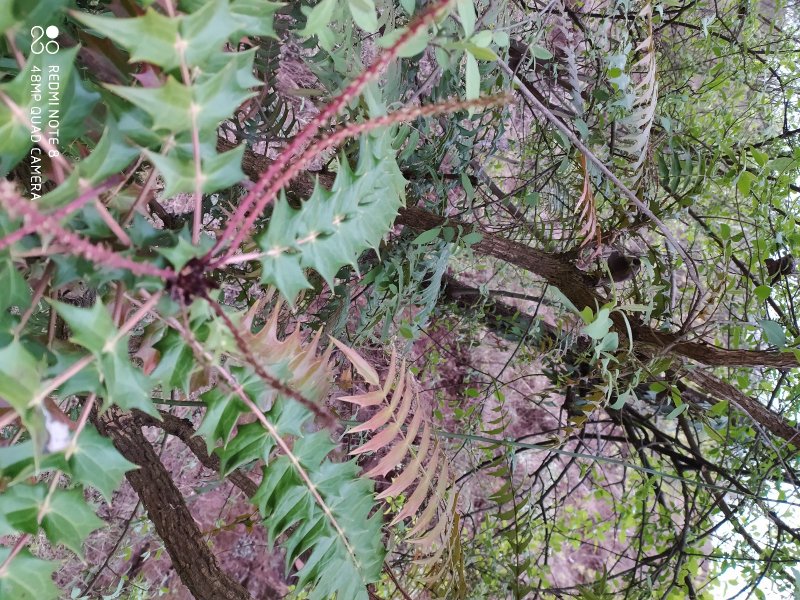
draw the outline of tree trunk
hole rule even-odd
[[[253,600],[251,596],[243,586],[229,577],[220,567],[198,528],[180,493],[152,446],[146,438],[130,413],[124,413],[113,407],[95,421],[99,431],[110,438],[121,454],[140,468],[128,472],[126,476],[148,513],[171,558],[173,566],[183,582],[197,600]]]

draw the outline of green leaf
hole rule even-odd
[[[297,33],[304,37],[309,37],[315,35],[321,35],[328,26],[333,17],[335,11],[338,5],[338,0],[323,0],[312,9],[308,15],[305,27]]]
[[[275,444],[273,440],[260,422],[254,422],[238,427],[235,437],[227,443],[219,453],[220,457],[220,473],[224,478],[235,469],[249,462],[256,460],[268,461],[268,456]]]
[[[252,88],[263,85],[252,74],[256,48],[246,52],[242,52],[225,55],[232,57],[219,71],[209,77],[199,79],[192,90],[194,107],[197,112],[197,126],[200,131],[215,130],[222,121],[230,117],[237,107],[257,93]]]
[[[729,402],[726,400],[715,403],[708,411],[709,414],[713,416],[721,416],[727,413],[729,408]]]
[[[11,259],[0,259],[0,312],[6,312],[11,306],[22,307],[27,307],[30,302],[30,294],[28,286],[26,282],[15,267]]]
[[[530,49],[532,56],[537,59],[544,60],[549,60],[553,58],[553,56],[551,52],[545,48],[537,45],[531,45]]]
[[[496,45],[504,48],[509,46],[510,42],[510,38],[508,33],[504,31],[494,31],[493,35],[494,41]]]
[[[8,97],[7,102],[0,102],[0,153],[0,176],[5,176],[24,156],[29,155],[29,163],[36,174],[42,170],[44,152],[38,150],[29,152],[32,146],[31,135],[41,135],[41,128],[34,123],[32,128],[26,120],[36,111],[43,115],[48,115],[48,95],[45,91],[48,69],[58,70],[60,78],[60,107],[60,144],[67,143],[81,133],[82,120],[93,108],[98,95],[88,93],[75,74],[74,62],[78,47],[70,49],[63,49],[53,56],[46,53],[30,56],[25,66],[13,80],[0,84],[0,91]],[[42,85],[42,92],[38,94],[31,93],[33,84]],[[39,195],[34,192],[34,199]],[[24,119],[18,115],[26,115]],[[7,103],[13,104],[13,109]]]
[[[345,265],[356,265],[358,256],[368,248],[377,248],[384,236],[388,232],[403,201],[405,183],[394,157],[395,151],[391,145],[392,137],[387,131],[377,135],[361,136],[358,167],[353,173],[345,157],[341,158],[335,184],[330,192],[317,185],[311,197],[297,209],[292,208],[283,195],[275,204],[267,230],[258,240],[265,254],[261,259],[263,267],[262,282],[276,286],[286,299],[292,303],[299,291],[310,286],[302,270],[313,267],[332,288],[336,273]]]
[[[672,420],[676,418],[686,411],[689,406],[687,403],[683,403],[672,410],[666,417],[667,420]]]
[[[437,227],[426,231],[420,234],[414,238],[411,243],[417,245],[424,245],[429,243],[438,238],[441,232],[441,227]]]
[[[767,153],[762,152],[756,148],[751,147],[750,151],[753,157],[756,162],[760,167],[764,167],[768,161],[769,157]]]
[[[772,289],[771,286],[765,285],[761,285],[755,288],[754,293],[760,301],[764,301],[770,297]]]
[[[72,13],[74,18],[117,43],[129,52],[131,62],[147,62],[161,67],[168,72],[180,65],[180,58],[176,48],[179,40],[179,19],[169,18],[149,7],[142,17],[128,19],[100,17],[81,12]]]
[[[373,514],[372,483],[359,477],[353,460],[342,464],[329,462],[325,457],[335,447],[325,431],[305,435],[296,441],[293,450],[295,460],[280,455],[265,467],[261,485],[252,500],[262,512],[270,541],[285,533],[288,537],[285,543],[287,566],[307,551],[311,552],[298,574],[298,587],[312,586],[311,598],[327,598],[333,596],[357,600],[367,600],[365,586],[380,577],[384,551],[380,542],[380,511]],[[295,470],[297,462],[301,465],[327,505],[329,512],[324,512],[310,496],[309,491]],[[356,554],[351,553],[330,521],[332,517],[347,537],[349,546]]]
[[[403,58],[411,58],[424,51],[428,45],[429,39],[429,34],[427,29],[423,28],[402,45],[397,55]],[[382,48],[388,48],[394,45],[397,40],[405,33],[406,28],[402,28],[391,31],[378,40],[378,46]]]
[[[10,403],[13,408],[19,413],[23,413],[28,407],[39,387],[41,378],[41,369],[39,363],[15,337],[6,347],[0,349],[0,396]]]
[[[163,390],[168,392],[173,389],[180,389],[186,394],[191,393],[190,384],[191,378],[198,366],[191,349],[177,332],[170,328],[164,335],[153,347],[160,353],[160,359],[158,365],[150,375],[153,382],[162,386]]]
[[[478,60],[489,61],[494,61],[498,59],[497,55],[491,48],[482,47],[468,42],[463,45],[467,51]]]
[[[401,5],[408,15],[412,15],[416,4],[416,0],[400,0]]]
[[[88,308],[79,307],[53,300],[51,304],[68,325],[72,333],[70,340],[96,354],[101,354],[109,350],[105,348],[107,341],[115,334],[117,330],[108,311],[99,298],[93,306]]]
[[[214,244],[214,240],[207,235],[201,235],[199,245],[192,244],[184,235],[181,235],[174,246],[170,247],[162,247],[156,248],[156,251],[167,259],[176,271],[180,271],[191,259],[200,257],[211,249]]]
[[[230,10],[228,0],[209,0],[198,10],[184,17],[179,20],[179,32],[181,40],[185,44],[184,57],[185,62],[191,66],[202,66],[211,55],[218,52],[224,44],[240,26]]]
[[[610,318],[610,310],[606,308],[602,308],[597,314],[592,323],[589,324],[583,327],[583,332],[590,336],[592,339],[597,340],[603,339],[608,333],[613,325],[613,323]]]
[[[465,95],[467,100],[472,100],[477,99],[480,95],[480,74],[478,64],[476,58],[470,53],[466,53],[465,84],[466,91]]]
[[[353,19],[358,26],[369,33],[375,33],[378,28],[378,19],[375,5],[373,0],[348,0],[348,5]]]
[[[748,171],[744,171],[738,176],[736,185],[739,192],[744,196],[748,196],[750,193],[752,184],[755,180],[756,176]]]
[[[140,370],[130,362],[127,350],[127,335],[124,340],[117,344],[114,352],[102,354],[99,367],[106,389],[106,404],[115,404],[126,410],[137,409],[158,419],[160,418],[152,402],[150,393],[153,386],[151,380]]]
[[[91,486],[97,489],[109,504],[111,501],[113,492],[118,488],[125,473],[137,466],[123,457],[116,449],[110,439],[101,436],[92,426],[87,425],[79,437],[74,451],[68,461],[72,478],[85,486]]]
[[[6,535],[17,532],[22,532],[34,535],[38,532],[39,527],[38,518],[39,511],[47,492],[47,488],[42,484],[33,485],[20,483],[9,488],[0,496],[0,513],[6,522],[0,524],[0,535]]]
[[[197,430],[197,435],[205,440],[208,453],[212,452],[218,440],[227,443],[238,420],[240,415],[247,410],[241,400],[234,394],[224,393],[217,389],[213,389],[201,395],[201,400],[205,403],[207,408],[200,426]]]
[[[483,238],[482,234],[478,231],[474,231],[462,237],[462,241],[465,246],[470,246],[480,242]]]
[[[626,392],[619,395],[617,399],[610,407],[613,410],[621,410],[624,406],[629,400],[634,399],[634,395],[630,392]]]
[[[80,557],[83,558],[83,541],[91,532],[104,526],[104,522],[98,518],[84,499],[82,489],[62,490],[58,489],[54,493],[47,504],[41,524],[50,542],[57,544],[63,544]]]
[[[274,30],[274,14],[287,3],[270,2],[266,0],[234,0],[231,4],[231,12],[239,27],[238,31],[233,33],[235,38],[237,34],[253,35],[278,39],[277,35]]]
[[[490,30],[484,30],[477,33],[471,37],[470,42],[474,45],[479,47],[486,48],[490,45],[493,39],[493,32]]]
[[[457,0],[457,9],[460,20],[465,33],[465,37],[469,38],[473,34],[477,20],[476,12],[472,0]]]
[[[116,85],[107,85],[106,87],[119,96],[127,100],[151,116],[153,129],[174,132],[185,131],[191,129],[192,101],[192,94],[190,88],[176,81],[173,77],[169,76],[163,86],[153,88],[131,87]]]
[[[214,192],[231,186],[245,179],[241,166],[245,145],[243,144],[231,150],[221,154],[215,152],[201,158],[201,189],[204,194]],[[177,150],[173,149],[168,156],[148,151],[144,151],[148,158],[162,174],[166,182],[164,196],[172,196],[181,192],[192,193],[195,189],[195,180],[196,176],[194,160],[191,156],[181,156]]]
[[[786,343],[786,335],[783,326],[774,320],[759,320],[758,322],[765,334],[769,343],[781,348],[785,347]]]
[[[52,580],[52,575],[58,566],[56,562],[42,560],[31,555],[27,549],[23,549],[0,574],[0,598],[18,600],[54,600],[59,597],[59,592]],[[0,562],[4,562],[11,552],[10,548],[0,546]]]

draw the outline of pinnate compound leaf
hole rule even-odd
[[[298,587],[311,586],[310,598],[327,598],[332,595],[359,600],[367,598],[366,584],[379,578],[384,552],[380,540],[381,516],[379,512],[370,517],[373,506],[371,481],[357,477],[355,462],[334,463],[324,458],[335,447],[325,431],[304,436],[296,441],[292,450],[294,459],[281,455],[265,468],[262,483],[253,499],[264,517],[270,539],[292,530],[285,545],[287,549],[287,566],[292,564],[305,549],[314,548],[298,575]],[[300,464],[324,500],[334,520],[327,517],[309,494],[306,484],[298,475],[295,461]]]
[[[370,391],[340,399],[357,405],[370,406],[381,404],[385,405],[367,421],[350,429],[348,433],[372,433],[371,439],[354,449],[351,454],[386,451],[376,466],[366,473],[366,477],[384,476],[391,470],[400,469],[390,486],[376,497],[380,499],[408,494],[407,500],[391,523],[396,524],[409,517],[417,517],[416,523],[408,536],[408,541],[418,547],[423,554],[418,562],[430,573],[440,573],[441,585],[446,572],[450,574],[447,578],[452,589],[463,579],[463,567],[459,560],[460,539],[453,528],[457,522],[455,495],[447,492],[452,483],[446,457],[431,430],[430,420],[419,400],[417,383],[403,361],[397,370],[397,356],[393,353],[385,383],[379,391]],[[346,356],[354,359],[354,364],[366,361],[352,349],[347,349]],[[415,442],[421,423],[424,423],[419,443]],[[414,414],[405,432],[404,430],[409,414]],[[445,555],[444,565],[437,564]]]
[[[317,184],[311,197],[296,211],[283,196],[276,202],[267,230],[260,236],[259,243],[265,254],[261,259],[263,267],[262,282],[275,286],[286,299],[292,302],[299,291],[311,286],[303,272],[307,267],[316,270],[332,288],[335,274],[345,265],[356,265],[358,257],[365,250],[378,247],[383,237],[389,230],[399,209],[403,205],[405,181],[396,162],[389,132],[376,135],[364,135],[361,140],[358,165],[354,173],[343,156],[340,160],[340,168],[331,192]]]

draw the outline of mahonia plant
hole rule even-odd
[[[196,395],[205,407],[198,434],[220,461],[222,476],[259,460],[263,475],[253,498],[271,542],[279,540],[299,587],[315,598],[367,599],[367,585],[380,579],[384,555],[383,522],[370,473],[362,474],[355,460],[339,460],[328,428],[334,417],[325,406],[333,381],[332,344],[320,354],[321,336],[308,340],[299,330],[281,340],[277,305],[263,327],[253,334],[264,301],[243,310],[220,304],[230,287],[225,271],[240,264],[254,265],[263,285],[275,287],[289,306],[319,278],[332,287],[341,268],[358,269],[358,256],[380,244],[405,200],[405,182],[397,163],[396,123],[436,114],[478,110],[503,100],[478,98],[476,57],[468,53],[467,98],[387,112],[373,82],[396,57],[421,53],[446,12],[450,0],[437,0],[382,37],[377,58],[323,107],[253,183],[243,183],[244,146],[218,151],[219,126],[234,122],[258,94],[262,82],[253,75],[257,48],[235,51],[241,43],[277,39],[275,16],[285,5],[261,0],[189,0],[116,4],[107,12],[102,3],[16,0],[0,6],[5,56],[0,84],[0,173],[10,176],[0,184],[0,426],[5,434],[0,456],[0,534],[13,542],[0,548],[0,598],[48,600],[60,595],[50,576],[58,564],[36,557],[27,547],[39,535],[80,555],[85,538],[103,524],[84,495],[92,487],[108,502],[133,464],[101,433],[103,416],[133,410],[160,420],[153,395]],[[448,549],[447,569],[457,571],[457,513],[444,454],[432,434],[410,377],[393,356],[391,371],[376,400],[387,404],[380,423],[374,417],[359,429],[376,435],[360,452],[388,449],[377,471],[386,474],[394,462],[409,460],[401,479],[381,496],[396,495],[418,480],[415,490],[394,521],[415,517],[410,540],[423,550],[420,560],[429,583],[439,578],[436,563]],[[337,43],[333,14],[371,33],[386,23],[370,0],[350,0],[345,14],[336,0],[321,0],[293,32],[330,51]],[[281,191],[318,155],[358,136],[356,164],[342,151],[331,190],[318,183],[308,200],[292,204]],[[191,200],[191,216],[186,226],[153,200],[156,189],[162,199],[185,193]],[[353,349],[335,342],[371,385],[379,382]],[[395,436],[413,404],[417,412],[410,427],[424,427],[420,443],[410,434]],[[344,125],[329,127],[346,110],[351,117]],[[145,218],[145,206],[164,224]],[[474,12],[461,11],[474,26]]]

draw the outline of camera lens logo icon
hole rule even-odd
[[[32,37],[31,46],[31,53],[37,55],[44,53],[51,54],[55,54],[59,51],[60,47],[56,39],[59,35],[59,31],[58,27],[54,25],[50,25],[45,29],[39,26],[32,27],[30,32]],[[41,41],[46,37],[47,41]]]

